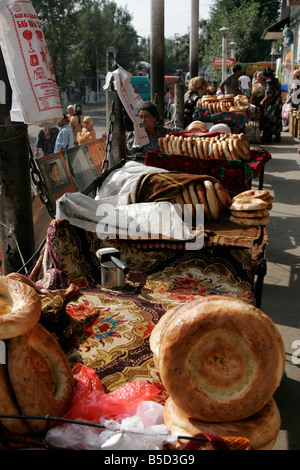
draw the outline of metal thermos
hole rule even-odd
[[[120,253],[118,249],[112,248],[105,248],[97,250],[96,255],[100,261],[101,275],[101,285],[106,288],[115,289],[124,287],[125,283],[125,277],[129,270],[125,263],[120,259]]]

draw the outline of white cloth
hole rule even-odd
[[[63,115],[60,99],[53,68],[38,16],[29,0],[0,0],[0,44],[12,91],[12,104],[10,115],[12,121],[52,127],[57,124]]]
[[[166,170],[153,167],[149,167],[137,162],[127,162],[122,169],[113,171],[104,181],[95,199],[80,193],[66,193],[56,201],[56,219],[68,219],[72,225],[80,227],[86,230],[96,232],[100,239],[110,238],[115,239],[117,234],[122,239],[146,239],[150,238],[155,239],[159,238],[192,241],[195,236],[192,230],[178,214],[174,205],[167,201],[147,203],[128,204],[128,195],[142,174],[151,173],[166,172]]]

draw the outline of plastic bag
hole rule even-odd
[[[30,1],[10,0],[2,0],[0,4],[0,43],[12,91],[12,103],[10,115],[12,121],[22,121],[27,124],[54,125],[62,118],[62,108],[53,68],[39,19]]]
[[[284,103],[282,109],[282,118],[283,120],[288,121],[289,119],[289,112],[292,106],[291,103]]]
[[[100,423],[104,428],[86,426],[82,426],[75,424],[66,424],[50,429],[46,435],[46,440],[49,445],[61,448],[67,448],[75,450],[161,450],[166,442],[175,445],[177,440],[177,436],[170,435],[166,426],[163,422],[164,407],[160,404],[152,401],[143,401],[128,415],[122,417],[118,417],[114,420],[106,420],[102,418]]]
[[[130,382],[110,393],[106,393],[102,384],[95,371],[81,364],[77,364],[73,369],[73,373],[75,380],[75,390],[73,399],[70,408],[64,417],[68,419],[79,419],[99,423],[101,418],[112,418],[130,413],[141,401],[150,400],[159,393],[158,388],[151,384],[143,381],[136,381]]]

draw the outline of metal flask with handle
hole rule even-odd
[[[115,289],[124,287],[125,283],[125,277],[129,270],[125,263],[120,258],[120,253],[118,249],[112,248],[104,248],[97,250],[96,255],[100,261],[101,277],[101,284],[104,288]]]

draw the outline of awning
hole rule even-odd
[[[285,17],[285,18],[265,29],[261,37],[262,39],[269,40],[276,40],[283,39],[283,29],[286,24],[289,23],[289,17]]]

